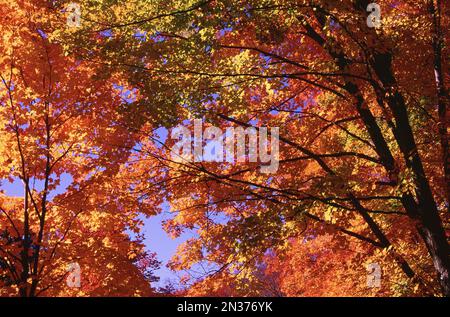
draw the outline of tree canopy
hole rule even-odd
[[[449,296],[449,177],[447,59],[448,8],[441,0],[401,1],[378,0],[382,24],[372,28],[368,22],[370,1],[243,0],[133,1],[97,0],[76,1],[80,8],[79,25],[68,24],[67,1],[2,1],[0,20],[2,27],[0,109],[0,176],[2,183],[17,180],[23,184],[23,197],[0,196],[0,295],[156,295],[151,283],[157,278],[154,273],[159,264],[155,254],[144,247],[141,215],[149,217],[162,212],[167,203],[171,216],[163,226],[173,238],[189,230],[195,235],[181,244],[169,264],[171,269],[185,272],[177,295],[258,296]],[[175,140],[170,133],[177,124],[194,131],[194,119],[201,119],[205,128],[253,128],[259,132],[268,127],[279,127],[279,169],[273,174],[261,173],[262,161],[175,161],[171,155]],[[66,287],[67,264],[77,262],[84,273],[81,288]],[[368,287],[368,266],[381,269],[381,286]]]

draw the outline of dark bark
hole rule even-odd
[[[385,53],[375,52],[374,56],[370,63],[387,93],[387,103],[392,113],[396,123],[393,132],[407,166],[413,171],[414,175],[415,191],[417,199],[417,208],[413,213],[407,210],[410,216],[416,220],[417,229],[422,237],[433,261],[444,296],[450,296],[450,284],[449,275],[450,271],[449,250],[448,244],[436,204],[418,151],[413,133],[409,121],[406,105],[403,97],[398,88],[392,69],[392,56],[389,52]]]
[[[411,194],[403,194],[402,203],[409,216],[415,220],[417,229],[425,243],[434,264],[444,296],[450,296],[449,273],[450,269],[449,258],[449,247],[435,201],[418,152],[415,140],[409,121],[405,102],[397,87],[396,80],[392,70],[392,56],[389,52],[383,53],[375,51],[372,58],[369,62],[382,85],[382,89],[388,93],[387,103],[395,119],[396,124],[392,127],[394,135],[408,167],[414,172],[416,188],[417,204]],[[369,109],[364,106],[364,101],[356,84],[346,79],[346,90],[357,99],[357,109],[370,135],[382,163],[391,176],[397,175],[395,162],[384,138]],[[308,23],[305,28],[309,36],[325,49],[336,62],[341,70],[346,70],[350,63],[339,47],[333,44],[333,48],[329,48],[325,41]],[[379,90],[378,84],[373,83],[374,89]],[[320,25],[320,12],[318,20]],[[448,165],[446,160],[443,165]]]
[[[437,94],[439,125],[439,135],[441,140],[442,158],[444,173],[444,183],[447,202],[450,202],[450,192],[449,188],[450,180],[450,150],[448,144],[448,124],[450,115],[448,111],[449,101],[449,95],[445,84],[443,71],[442,68],[442,49],[444,41],[441,25],[441,1],[437,0],[436,7],[434,4],[434,0],[429,0],[429,9],[433,22],[433,30],[432,43],[434,58],[434,71]]]

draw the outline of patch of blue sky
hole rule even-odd
[[[164,42],[166,39],[166,37],[162,35],[161,36],[161,32],[157,31],[152,35],[151,34],[149,38],[155,42],[156,43]]]
[[[4,181],[0,183],[0,189],[7,195],[13,197],[24,197],[24,186],[21,180],[17,177],[12,179],[12,182],[8,181]],[[63,173],[59,178],[60,179],[60,183],[55,189],[48,192],[48,198],[50,202],[56,195],[64,193],[69,186],[73,183],[73,179],[71,175],[67,173]],[[40,191],[44,190],[44,181],[34,178],[30,178],[30,186],[33,190]],[[52,177],[57,179],[57,176],[53,174]]]
[[[99,32],[100,36],[108,38],[112,38],[114,33],[113,32],[111,29],[106,29],[108,30],[103,30]]]
[[[42,37],[46,39],[48,38],[48,36],[42,29],[38,29],[37,31],[40,35]]]
[[[259,57],[265,61],[265,64],[262,64],[261,66],[263,70],[268,69],[270,65],[269,65],[272,61],[272,57],[268,56],[267,54],[261,53],[260,52]]]
[[[147,33],[147,31],[137,30],[134,34],[133,36],[139,41],[142,42],[146,42],[147,38],[148,31]]]
[[[232,32],[233,28],[231,26],[227,26],[231,23],[223,22],[222,21],[222,25],[223,25],[225,26],[221,29],[220,29],[218,33],[219,37],[223,37],[224,36],[228,33]]]
[[[277,110],[273,110],[269,111],[269,114],[274,115],[274,116],[279,114],[279,111]]]
[[[169,132],[169,130],[163,127],[158,127],[154,132],[155,138],[157,142],[156,146],[160,148],[167,140]]]
[[[150,217],[140,216],[144,224],[141,232],[144,236],[144,243],[148,252],[156,252],[158,260],[162,262],[161,267],[154,273],[160,277],[160,281],[153,283],[152,287],[162,287],[170,280],[175,281],[179,281],[179,275],[166,266],[172,257],[176,252],[179,245],[189,239],[197,237],[195,231],[191,230],[186,230],[178,237],[174,239],[163,229],[163,222],[172,218],[174,214],[171,211],[170,205],[166,202],[161,205],[162,211],[160,214]]]
[[[138,89],[136,88],[130,89],[126,89],[124,86],[116,84],[113,84],[113,88],[119,91],[119,94],[122,100],[129,104],[134,102],[135,100],[136,102],[136,95],[138,91]]]
[[[250,120],[247,122],[248,124],[254,126],[258,126],[258,125],[260,121],[258,118],[254,118]]]

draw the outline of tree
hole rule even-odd
[[[154,295],[150,282],[156,280],[153,271],[159,264],[154,254],[146,251],[139,230],[141,222],[138,215],[154,213],[155,199],[151,204],[145,199],[138,200],[130,191],[125,180],[128,173],[126,163],[136,139],[130,131],[119,124],[121,117],[117,110],[122,102],[121,92],[112,87],[121,84],[120,80],[94,80],[95,74],[88,64],[64,54],[61,44],[52,40],[52,33],[60,22],[47,6],[47,1],[1,1],[1,23],[2,39],[0,65],[0,103],[0,128],[2,137],[0,141],[1,182],[22,182],[24,195],[17,198],[0,193],[0,295],[45,296],[84,295],[97,296]],[[77,273],[81,274],[81,284],[76,283],[66,284],[66,279]]]
[[[168,122],[201,116],[218,126],[236,125],[281,126],[281,170],[270,177],[258,174],[255,163],[249,166],[205,163],[185,164],[170,162],[165,185],[172,208],[178,214],[166,226],[176,235],[185,228],[195,228],[199,238],[187,242],[174,262],[174,268],[185,269],[204,259],[218,264],[218,273],[227,268],[231,273],[242,270],[263,257],[268,249],[278,247],[303,231],[305,226],[313,227],[320,236],[325,223],[348,237],[390,253],[389,259],[401,269],[408,291],[449,295],[449,248],[444,226],[448,226],[448,193],[446,176],[448,168],[447,115],[448,93],[442,67],[445,63],[444,29],[449,25],[441,1],[381,1],[383,24],[378,30],[367,26],[367,1],[226,1],[128,3],[124,6],[114,3],[81,4],[88,8],[82,28],[68,39],[70,51],[114,73],[124,74],[140,96],[136,102],[138,113],[131,106],[127,108],[137,129],[170,106]],[[109,33],[101,39],[106,43],[99,46],[97,34]],[[420,252],[420,259],[411,256],[417,248]],[[435,278],[427,276],[431,267]],[[180,87],[169,91],[161,87]],[[157,154],[167,160],[164,152]],[[442,289],[436,292],[435,283]]]

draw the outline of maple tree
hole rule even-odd
[[[1,24],[2,38],[0,68],[1,88],[0,128],[2,137],[0,141],[1,182],[21,182],[24,194],[19,197],[7,196],[3,191],[0,195],[0,295],[40,296],[63,295],[115,296],[120,295],[153,295],[150,283],[155,277],[152,271],[159,266],[154,254],[146,251],[139,230],[139,213],[152,213],[155,203],[139,202],[131,196],[126,184],[126,162],[130,152],[125,146],[134,144],[133,134],[118,124],[120,116],[116,110],[122,102],[120,92],[112,90],[114,82],[110,80],[93,80],[94,72],[88,65],[64,54],[62,46],[50,40],[55,17],[46,6],[46,2],[1,1]],[[72,288],[66,285],[70,265],[79,266],[82,284]]]
[[[448,76],[446,72],[448,9],[441,0],[403,1],[377,0],[382,10],[382,26],[371,29],[367,23],[369,1],[237,0],[174,1],[78,1],[82,10],[81,25],[76,28],[64,27],[64,8],[70,1],[53,2],[50,6],[43,6],[55,19],[46,40],[56,45],[63,92],[58,99],[80,123],[65,130],[59,138],[67,146],[71,141],[80,146],[75,152],[100,151],[98,155],[75,155],[62,159],[59,175],[69,172],[80,185],[69,186],[67,195],[77,192],[66,204],[79,207],[80,197],[86,198],[85,209],[94,210],[112,199],[105,215],[115,226],[103,232],[108,242],[120,240],[130,222],[136,223],[137,211],[150,215],[160,212],[162,202],[167,201],[174,216],[164,224],[166,229],[175,238],[188,229],[196,234],[181,245],[170,263],[171,269],[188,272],[181,295],[254,296],[417,296],[450,294],[448,230],[449,221]],[[160,141],[155,129],[162,126],[169,128],[200,117],[208,125],[221,127],[280,127],[280,167],[276,174],[261,174],[259,162],[183,162],[171,160],[170,151],[175,140]],[[23,132],[34,149],[33,164],[45,180],[45,154],[39,166],[40,153],[34,145],[46,129],[45,118]],[[366,265],[374,263],[382,268],[381,288],[366,288]],[[18,84],[6,85],[5,96],[19,94],[21,71],[15,71]],[[63,74],[69,63],[77,73],[75,83],[65,83]],[[81,229],[96,214],[92,211],[73,233],[82,239],[90,234]],[[128,241],[115,252],[126,253],[131,245],[137,245],[142,255],[143,243]],[[19,166],[21,153],[0,156],[12,164]],[[86,113],[71,104],[81,98],[90,104]],[[125,101],[113,99],[123,97],[113,86],[120,85],[132,96]],[[12,141],[5,141],[5,150],[13,151],[14,133],[9,132]],[[130,261],[115,264],[125,270],[135,270]],[[35,106],[46,107],[45,88]],[[35,65],[24,58],[25,75],[27,65],[34,71]],[[7,58],[2,67],[9,70],[11,58]],[[204,268],[202,275],[194,272],[199,265]],[[11,120],[12,112],[6,112],[4,121]],[[5,37],[5,41],[17,41],[18,37]],[[25,21],[24,15],[11,21]],[[45,189],[39,201],[47,199]],[[96,252],[97,245],[84,252]],[[35,55],[35,50],[20,50]],[[63,213],[74,209],[65,206]],[[49,72],[44,65],[40,73]]]
[[[270,248],[277,248],[300,233],[304,223],[320,232],[331,226],[334,230],[389,253],[389,261],[396,263],[401,271],[395,271],[409,287],[407,292],[449,293],[448,244],[443,223],[448,221],[448,167],[447,112],[448,98],[442,66],[446,20],[441,1],[379,1],[383,11],[383,26],[376,30],[366,25],[368,1],[202,1],[194,2],[111,5],[102,14],[102,3],[88,11],[85,28],[101,32],[109,30],[108,47],[97,48],[98,55],[110,57],[109,69],[126,73],[142,97],[136,103],[140,111],[146,114],[178,108],[179,120],[201,116],[219,126],[236,125],[278,126],[283,127],[281,157],[282,171],[270,177],[259,175],[254,167],[209,164],[172,164],[166,186],[171,195],[170,203],[177,216],[167,223],[168,230],[177,235],[185,228],[196,228],[197,238],[187,241],[174,259],[173,268],[188,269],[195,263],[205,261],[217,263],[220,270],[245,271]],[[167,83],[183,88],[161,95],[168,98],[162,110],[159,103],[161,87]],[[96,44],[79,32],[85,46],[78,48],[78,54],[95,49]],[[429,278],[430,268],[435,271],[436,277]],[[421,250],[419,258],[414,257],[416,248]],[[138,40],[138,34],[144,34],[147,40]]]

